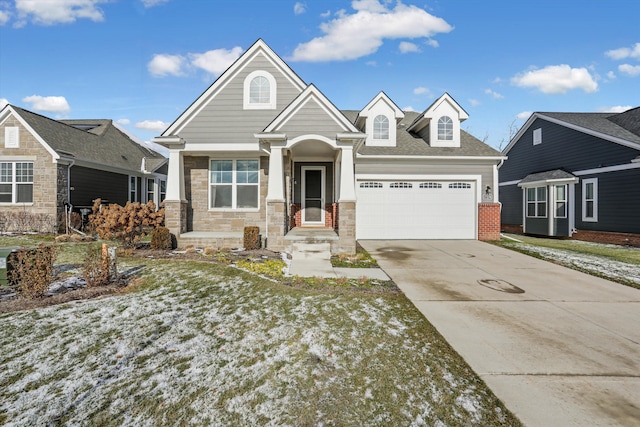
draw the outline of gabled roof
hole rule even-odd
[[[264,129],[264,133],[276,132],[308,102],[314,99],[332,119],[341,127],[344,132],[349,132],[360,133],[353,123],[339,110],[333,104],[329,99],[312,84],[310,84]]]
[[[419,130],[429,124],[430,120],[434,117],[434,113],[440,105],[446,102],[450,104],[454,109],[458,111],[458,120],[461,122],[468,119],[468,114],[446,91],[442,96],[435,100],[424,112],[417,116],[413,122],[409,124],[408,129],[410,131]]]
[[[404,113],[382,90],[359,112],[358,117],[355,123],[359,126],[361,125],[360,123],[361,119],[367,118],[369,116],[369,112],[371,108],[381,101],[388,105],[390,109],[393,110],[396,121],[400,121],[404,117]]]
[[[587,134],[622,145],[640,150],[640,106],[622,113],[586,113],[564,112],[534,112],[503,151],[506,155],[515,143],[533,123],[538,118]]]
[[[257,55],[262,54],[277,68],[281,70],[283,74],[291,83],[302,91],[307,86],[303,80],[261,39],[259,39],[246,51],[201,95],[162,133],[161,137],[166,137],[178,134],[217,94],[221,90]]]
[[[501,153],[476,138],[463,130],[461,130],[461,136],[460,147],[433,147],[429,145],[429,141],[426,141],[417,134],[409,131],[409,125],[422,116],[422,113],[408,111],[404,111],[405,116],[397,126],[397,145],[394,147],[379,147],[363,146],[358,150],[358,154],[362,155],[381,156],[409,156],[442,157],[502,157]],[[343,112],[350,120],[355,121],[358,115],[358,111],[348,110]]]
[[[557,182],[561,181],[566,182],[577,182],[578,178],[574,175],[566,171],[559,169],[547,171],[528,175],[520,181],[518,183],[519,186],[524,186],[536,184]]]
[[[100,166],[107,166],[131,171],[140,172],[143,164],[143,158],[147,164],[146,171],[153,171],[162,166],[167,160],[163,155],[137,143],[115,126],[112,120],[106,119],[71,120],[54,120],[9,104],[2,112],[1,118],[9,114],[15,114],[27,127],[46,148],[55,153],[55,158],[62,157],[85,162]]]

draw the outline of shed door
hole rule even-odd
[[[356,235],[358,239],[476,239],[477,209],[475,181],[381,181],[357,181]]]

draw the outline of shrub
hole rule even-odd
[[[151,240],[150,245],[151,249],[158,250],[169,250],[173,249],[173,245],[172,238],[171,234],[168,228],[164,227],[155,227],[151,234]]]
[[[164,207],[157,211],[154,203],[150,201],[146,204],[128,202],[124,207],[116,204],[111,204],[107,206],[101,206],[101,200],[97,199],[94,203],[93,209],[93,213],[90,217],[90,223],[98,235],[102,239],[114,239],[119,241],[126,247],[133,247],[140,239],[144,234],[145,227],[158,227],[164,224]]]
[[[88,287],[93,287],[103,285],[109,283],[109,269],[108,260],[103,255],[101,245],[93,244],[88,246],[83,265],[82,270],[83,277]]]
[[[285,262],[281,260],[268,260],[257,262],[252,261],[248,260],[242,260],[237,263],[238,267],[252,272],[258,274],[277,279],[284,277],[283,269],[287,266]]]
[[[8,211],[0,212],[0,232],[27,232],[50,233],[55,232],[56,219],[54,216],[41,213],[33,213],[23,210],[21,211],[7,212]]]
[[[9,282],[17,287],[17,293],[23,297],[30,299],[36,298],[42,296],[47,290],[49,285],[53,279],[53,266],[59,251],[59,247],[54,245],[46,245],[42,244],[36,248],[22,248],[12,255],[8,270],[8,276]]]
[[[260,243],[259,226],[244,226],[244,232],[243,245],[246,250],[255,250],[260,248]]]

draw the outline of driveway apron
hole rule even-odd
[[[422,241],[414,240],[388,241],[366,240],[359,243],[376,258],[381,267],[513,413],[527,426],[640,426],[640,291],[486,243],[477,241]]]

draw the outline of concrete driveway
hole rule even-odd
[[[640,426],[640,291],[479,241],[370,241],[359,243],[375,257],[382,268],[515,415],[527,426]]]

